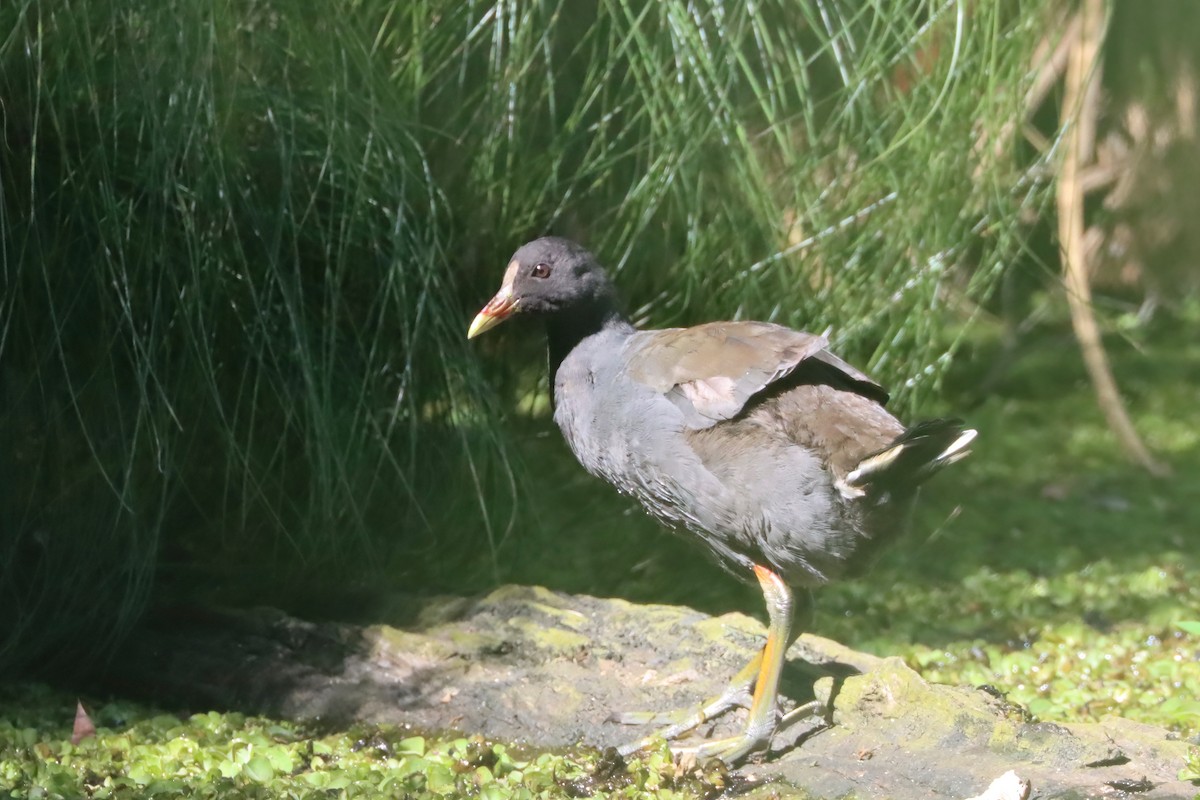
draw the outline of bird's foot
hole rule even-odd
[[[822,729],[828,725],[827,709],[820,701],[812,701],[781,715],[776,713],[764,724],[751,724],[739,735],[689,744],[676,744],[670,740],[706,721],[701,720],[687,727],[681,727],[682,721],[653,735],[619,748],[620,755],[627,756],[648,746],[659,739],[667,739],[672,753],[678,758],[699,761],[716,758],[731,766],[741,761],[751,754],[768,748],[774,734],[803,719],[820,716],[822,723],[817,729]],[[692,721],[713,704],[698,712],[684,721]],[[731,703],[726,708],[745,703]]]
[[[668,712],[619,712],[610,716],[610,721],[626,724],[645,724],[666,725],[662,729],[651,735],[619,748],[622,755],[627,755],[643,748],[657,739],[673,740],[735,707],[748,708],[751,702],[749,686],[744,680],[729,685],[721,694],[698,708],[677,710]]]
[[[749,686],[731,684],[722,694],[708,701],[698,708],[686,708],[663,712],[645,711],[615,712],[609,716],[609,721],[621,724],[634,725],[661,725],[666,727],[654,735],[660,738],[670,739],[695,728],[733,708],[748,708],[751,702]]]
[[[715,758],[731,766],[741,762],[751,754],[768,748],[772,732],[754,733],[747,731],[740,735],[697,743],[693,745],[683,746],[671,745],[671,751],[676,758],[682,760],[690,759],[700,762]]]
[[[783,730],[800,720],[812,717],[820,717],[822,723],[817,727],[817,731],[833,724],[830,719],[830,708],[816,699],[805,704],[796,707],[781,716],[777,730]]]
[[[775,720],[771,719],[767,725],[749,726],[740,735],[686,744],[677,744],[671,740],[690,729],[674,730],[677,726],[671,726],[653,735],[619,748],[618,752],[623,756],[628,756],[662,739],[666,739],[669,743],[670,750],[677,759],[696,762],[717,758],[729,765],[737,763],[753,752],[766,749],[776,728]]]

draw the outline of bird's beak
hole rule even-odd
[[[514,261],[509,267],[505,274],[500,290],[496,294],[475,317],[468,330],[467,338],[470,339],[498,325],[518,310],[519,298],[515,297],[513,291],[513,282],[516,271],[516,265]]]

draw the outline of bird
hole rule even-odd
[[[613,282],[592,252],[572,240],[549,236],[526,243],[515,252],[504,271],[500,289],[471,321],[468,340],[513,317],[542,320],[546,333],[554,419],[582,467],[640,503],[646,512],[672,530],[696,535],[729,572],[760,583],[768,613],[767,637],[762,648],[718,696],[652,735],[619,749],[626,756],[661,736],[670,741],[674,754],[735,764],[765,749],[778,728],[800,714],[819,714],[815,702],[780,716],[778,686],[787,648],[793,641],[793,595],[860,572],[876,552],[906,529],[919,486],[942,468],[965,457],[977,432],[957,419],[933,419],[907,428],[884,407],[889,396],[881,385],[831,352],[826,337],[762,321],[722,321],[682,328],[638,329],[624,311]],[[706,721],[733,708],[748,705],[747,719],[736,735],[687,745],[675,741]],[[620,721],[660,721],[661,715],[616,715]]]

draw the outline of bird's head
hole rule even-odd
[[[556,237],[544,237],[525,244],[514,253],[504,274],[500,290],[475,317],[468,331],[468,339],[492,328],[515,314],[546,317],[566,314],[615,303],[613,288],[604,270],[588,250],[569,240]]]

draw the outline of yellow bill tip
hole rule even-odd
[[[498,325],[517,310],[517,300],[512,297],[511,287],[505,285],[474,318],[468,330],[467,339],[470,339]]]
[[[467,340],[471,339],[488,330],[494,327],[504,320],[503,318],[481,311],[474,318],[467,332]]]

